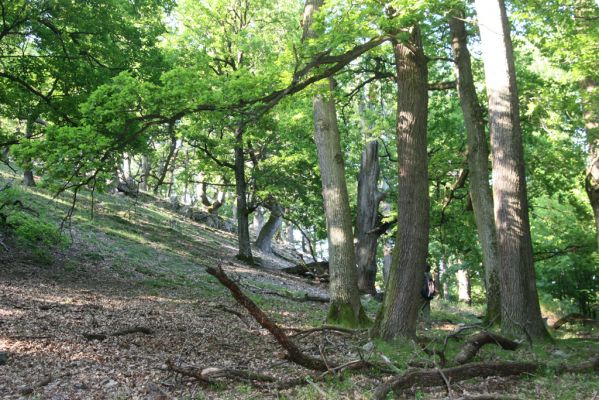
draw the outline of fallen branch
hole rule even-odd
[[[474,378],[483,378],[491,376],[515,376],[533,373],[537,371],[549,367],[545,364],[530,362],[495,362],[489,363],[482,362],[478,363],[471,363],[451,368],[443,369],[430,369],[409,371],[402,375],[394,377],[377,387],[372,400],[381,400],[386,399],[388,393],[393,390],[398,393],[402,390],[416,386],[423,387],[442,386],[446,385],[447,381],[456,382]],[[579,373],[593,371],[599,371],[599,356],[595,356],[589,360],[576,365],[572,365],[562,364],[554,368],[555,374],[570,373]]]
[[[472,360],[483,346],[487,344],[495,344],[499,346],[503,349],[512,351],[517,349],[519,345],[518,343],[502,336],[487,331],[483,331],[469,338],[458,354],[453,359],[454,363],[459,365],[464,364]]]
[[[193,366],[185,367],[180,365],[176,365],[173,361],[167,360],[166,364],[169,369],[181,375],[194,378],[204,383],[212,383],[211,379],[222,378],[226,378],[247,381],[272,382],[277,382],[276,378],[271,376],[251,371],[235,369],[210,367],[204,368]]]
[[[576,313],[571,313],[561,318],[553,324],[552,328],[556,330],[560,328],[563,325],[574,322],[583,322],[583,324],[588,324],[596,326],[599,326],[599,321],[584,316],[584,315]]]
[[[510,376],[536,372],[540,368],[540,364],[529,362],[497,362],[495,363],[473,363],[451,368],[441,370],[437,369],[433,369],[410,371],[400,376],[393,378],[389,381],[380,385],[375,391],[373,398],[375,400],[381,400],[386,399],[388,393],[393,390],[397,393],[404,389],[408,389],[414,386],[426,387],[446,385],[445,379],[456,382],[477,377],[500,376]]]
[[[274,336],[277,341],[287,352],[287,359],[306,368],[319,371],[327,371],[327,365],[321,360],[304,354],[298,346],[285,334],[284,330],[267,317],[265,313],[250,299],[246,296],[234,282],[227,276],[219,264],[218,269],[210,267],[206,269],[207,272],[218,279],[231,293],[238,303],[248,310],[248,311],[262,327],[266,329]]]
[[[288,330],[297,330],[297,332],[289,336],[292,337],[296,337],[307,336],[313,333],[317,332],[321,332],[328,331],[340,334],[344,334],[351,335],[367,331],[366,329],[352,329],[329,325],[324,325],[319,327],[302,330],[295,328],[288,328]]]
[[[82,335],[88,340],[104,340],[111,336],[122,336],[135,333],[141,333],[149,335],[153,334],[153,331],[151,329],[144,327],[132,327],[134,328],[129,328],[112,333],[108,334],[93,334],[83,333]]]

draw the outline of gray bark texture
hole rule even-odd
[[[371,232],[377,225],[378,205],[382,199],[382,195],[377,189],[380,172],[380,168],[378,160],[378,141],[372,141],[367,143],[362,153],[358,185],[357,213],[355,234],[356,238],[356,259],[358,270],[358,288],[362,293],[376,294],[375,282],[377,269],[376,259],[377,245],[379,234]]]
[[[234,147],[235,159],[234,170],[236,186],[237,223],[238,243],[238,251],[237,258],[252,264],[254,263],[251,247],[251,242],[249,228],[249,212],[247,204],[247,185],[245,177],[245,164],[243,140],[243,136],[244,126],[237,127],[235,135],[235,149]]]
[[[489,119],[493,160],[493,196],[500,268],[500,280],[502,311],[502,331],[509,336],[526,337],[531,340],[547,338],[548,334],[542,319],[537,293],[528,211],[522,139],[519,116],[519,109],[513,52],[507,15],[504,0],[474,0],[481,35],[482,51],[489,105]]]
[[[330,272],[330,289],[331,303],[327,322],[351,326],[361,325],[365,319],[365,315],[361,305],[357,283],[357,273],[353,241],[352,224],[344,170],[344,162],[340,145],[339,131],[337,126],[335,104],[333,99],[318,95],[313,101],[314,111],[315,137],[323,191],[323,197],[327,229]]]
[[[268,206],[270,213],[269,217],[266,223],[263,224],[261,228],[255,244],[260,250],[266,253],[272,253],[272,241],[276,233],[281,227],[283,216],[283,208],[276,202]]]
[[[357,283],[357,273],[349,200],[345,178],[343,154],[341,148],[335,105],[332,93],[329,89],[325,95],[317,95],[313,101],[315,131],[314,135],[318,156],[323,192],[322,190],[327,229],[330,276],[330,283],[329,287],[331,300],[327,319],[329,323],[353,327],[367,324],[368,320],[361,304]],[[323,3],[323,0],[306,0],[303,23],[304,27],[303,40],[314,37],[316,33],[310,28],[314,14]],[[328,82],[332,86],[332,79]]]
[[[499,264],[494,216],[493,198],[489,181],[489,152],[485,130],[483,112],[478,101],[473,79],[470,55],[467,45],[467,36],[462,15],[461,14],[449,20],[454,58],[457,66],[457,85],[461,107],[463,112],[468,144],[468,161],[470,180],[469,190],[476,223],[479,240],[482,250],[485,273],[485,281],[487,305],[486,321],[500,322],[501,309],[499,279]]]
[[[142,176],[140,184],[140,190],[145,191],[149,190],[148,189],[148,183],[150,175],[151,166],[149,156],[144,154],[143,156],[142,154],[142,163],[141,168],[142,172]]]
[[[419,308],[421,304],[421,290],[428,248],[429,232],[429,205],[427,159],[427,113],[428,99],[427,60],[423,51],[419,26],[415,26],[412,30],[409,45],[394,42],[394,50],[397,73],[397,139],[398,161],[398,229],[395,244],[400,247],[395,250],[383,305],[379,311],[372,334],[388,341],[398,338],[414,338],[416,334],[416,327]]]

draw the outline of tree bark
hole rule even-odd
[[[363,325],[367,320],[361,305],[357,283],[357,273],[353,241],[352,225],[344,169],[344,164],[336,118],[334,99],[319,95],[314,98],[314,112],[315,138],[323,190],[323,197],[327,229],[330,272],[330,281],[331,303],[327,319],[329,323],[349,326],[353,327]]]
[[[527,336],[530,340],[548,338],[548,333],[542,319],[537,293],[528,211],[522,139],[519,116],[519,109],[513,52],[504,0],[474,0],[481,34],[482,51],[489,105],[489,116],[493,161],[493,195],[499,259],[500,263],[500,285],[502,309],[502,331],[509,336]]]
[[[428,248],[429,234],[429,205],[427,159],[427,113],[428,99],[427,60],[423,51],[419,26],[414,26],[412,30],[409,45],[394,42],[394,50],[397,73],[397,139],[398,161],[398,229],[395,244],[400,247],[395,250],[383,305],[379,311],[372,334],[389,341],[397,337],[408,338],[415,338],[418,312],[421,302],[421,290]]]
[[[143,156],[142,154],[142,163],[141,167],[142,173],[142,177],[140,185],[140,190],[145,191],[149,190],[148,189],[148,183],[150,175],[151,166],[150,164],[150,160],[148,155],[144,154]]]
[[[472,72],[470,55],[467,45],[467,35],[464,24],[462,12],[454,18],[449,18],[449,24],[452,36],[452,45],[458,80],[457,86],[467,135],[468,147],[468,163],[470,179],[469,191],[475,218],[479,240],[482,250],[485,273],[485,280],[487,307],[486,320],[499,323],[501,314],[499,278],[499,264],[494,216],[493,198],[489,181],[489,151],[487,141],[483,113],[477,98]]]
[[[586,172],[585,187],[594,215],[598,250],[599,248],[599,110],[599,91],[597,91],[597,82],[591,78],[586,78],[580,82],[583,116],[587,141],[589,152]]]
[[[356,224],[356,231],[355,235],[357,240],[355,249],[356,253],[356,259],[358,270],[358,287],[361,292],[372,294],[376,294],[375,282],[377,269],[376,258],[378,239],[379,235],[371,231],[377,226],[378,206],[383,196],[377,189],[380,172],[378,160],[378,141],[372,141],[367,143],[362,153],[358,185],[357,213]]]
[[[160,171],[160,175],[158,176],[157,181],[153,188],[154,194],[157,194],[166,177],[167,173],[169,172],[169,168],[171,161],[175,154],[177,149],[177,139],[174,133],[174,124],[169,124],[168,131],[171,141],[168,153],[164,163]]]
[[[273,252],[272,247],[272,241],[276,233],[281,227],[283,214],[283,208],[277,203],[275,201],[273,205],[269,205],[270,215],[266,223],[261,228],[257,239],[255,243],[258,248],[262,251],[269,254]]]
[[[235,172],[236,190],[237,218],[238,250],[237,258],[252,264],[254,263],[251,247],[251,242],[249,228],[249,211],[247,205],[247,185],[245,177],[245,163],[243,139],[244,126],[240,124],[235,133],[235,146],[234,151],[235,155],[234,174]]]
[[[466,303],[471,304],[471,296],[470,279],[467,270],[463,269],[459,269],[456,273],[456,277],[458,286],[458,300]]]
[[[357,274],[349,200],[345,179],[343,154],[341,148],[334,98],[330,87],[325,93],[317,95],[313,101],[315,131],[314,135],[317,151],[323,191],[322,190],[327,230],[330,273],[330,283],[329,287],[331,300],[327,319],[328,323],[351,327],[362,326],[369,323],[361,304],[357,283]],[[306,0],[303,23],[304,27],[303,39],[314,37],[315,33],[311,28],[312,19],[314,14],[323,3],[323,0]],[[333,81],[329,78],[329,85],[333,87]]]
[[[27,159],[25,163],[25,167],[23,173],[23,185],[29,187],[35,187],[36,185],[33,173],[31,169],[31,160]],[[37,118],[31,118],[27,120],[26,125],[25,138],[28,139],[32,138],[34,125]]]

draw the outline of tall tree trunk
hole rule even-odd
[[[483,112],[478,101],[473,79],[470,55],[467,45],[467,37],[462,14],[448,20],[452,36],[452,46],[457,69],[459,98],[464,117],[468,143],[468,163],[470,175],[470,185],[469,190],[476,223],[479,240],[482,250],[485,273],[485,280],[487,307],[486,320],[499,323],[501,315],[500,290],[499,283],[499,262],[497,250],[497,242],[493,209],[493,201],[488,172],[489,158],[489,152],[485,130]]]
[[[361,292],[372,294],[376,294],[375,282],[377,269],[376,258],[378,239],[379,235],[375,233],[369,233],[377,226],[378,206],[383,196],[377,189],[380,172],[378,160],[378,141],[372,141],[367,143],[362,153],[358,184],[357,214],[355,235],[357,240],[356,247],[356,259],[358,270],[358,287]]]
[[[482,51],[489,105],[489,118],[493,159],[493,192],[498,249],[500,264],[500,279],[502,314],[502,329],[505,334],[512,336],[526,336],[532,339],[541,339],[549,336],[542,319],[537,293],[528,211],[523,150],[519,114],[519,109],[513,53],[508,20],[503,0],[474,0],[481,34]]]
[[[361,305],[357,284],[357,273],[354,249],[351,216],[349,206],[349,199],[345,180],[343,154],[341,149],[339,131],[337,125],[335,104],[331,93],[327,93],[329,99],[322,95],[316,96],[313,103],[314,109],[315,138],[323,190],[323,197],[327,228],[329,261],[331,302],[327,319],[329,323],[351,326],[363,325],[367,320]]]
[[[392,264],[393,254],[393,247],[390,243],[386,242],[383,248],[383,275],[384,287],[386,287],[389,277]]]
[[[327,229],[329,260],[330,283],[329,287],[331,299],[327,319],[329,323],[353,327],[365,325],[369,322],[361,304],[357,284],[357,274],[349,200],[345,179],[343,155],[341,148],[334,98],[332,92],[333,80],[329,79],[329,90],[324,90],[325,94],[316,95],[313,102],[315,131],[314,135],[318,156],[323,192],[323,198]],[[320,0],[307,0],[304,11],[304,26],[303,39],[314,37],[316,33],[311,29],[313,15],[324,2]]]
[[[255,245],[262,251],[266,253],[272,253],[272,241],[275,235],[280,228],[282,223],[283,209],[278,203],[274,202],[273,204],[269,205],[270,215],[267,221],[261,228],[257,239]]]
[[[260,232],[262,229],[264,225],[264,213],[263,209],[261,206],[257,207],[253,214],[253,218],[252,227],[253,228],[255,232]]]
[[[471,304],[471,297],[470,278],[467,270],[463,269],[459,269],[456,273],[456,278],[458,286],[458,300],[466,303]]]
[[[235,135],[235,149],[234,147],[235,159],[234,169],[236,185],[237,222],[238,244],[238,253],[236,257],[251,264],[254,263],[251,247],[251,242],[249,230],[249,211],[247,205],[247,185],[245,175],[245,163],[243,139],[244,126],[240,125],[237,129]]]
[[[33,173],[31,169],[31,160],[27,159],[25,163],[25,167],[23,173],[23,185],[29,187],[35,187],[36,185]],[[32,138],[34,125],[37,118],[31,118],[27,120],[26,125],[25,138],[28,139]]]
[[[148,184],[150,173],[151,167],[149,157],[149,156],[145,154],[143,155],[142,156],[142,166],[141,164],[142,175],[140,187],[140,190],[147,191],[148,189]]]
[[[596,81],[590,78],[587,78],[580,82],[583,115],[587,140],[589,151],[586,174],[585,187],[594,214],[598,249],[599,249],[599,94]]]
[[[400,247],[395,251],[383,305],[379,311],[372,334],[388,341],[398,337],[415,338],[418,312],[421,302],[421,290],[426,263],[429,237],[429,209],[427,155],[427,111],[428,99],[427,60],[423,51],[419,26],[414,26],[412,30],[409,45],[394,42],[394,52],[397,71],[397,140],[398,162],[398,228],[395,244]]]
[[[169,124],[168,128],[168,132],[171,140],[168,153],[164,163],[161,169],[156,183],[153,188],[154,194],[158,194],[158,192],[164,181],[168,172],[169,172],[169,168],[171,161],[175,154],[177,149],[177,139],[173,132],[174,130],[174,124]]]

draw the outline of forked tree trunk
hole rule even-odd
[[[379,233],[370,232],[377,226],[378,206],[383,196],[377,189],[380,172],[378,160],[378,141],[370,141],[366,146],[362,153],[358,185],[356,229],[355,235],[357,240],[355,249],[356,253],[356,259],[358,270],[358,287],[361,292],[372,294],[376,294],[375,282],[377,269],[376,256]]]
[[[482,51],[489,104],[489,119],[493,158],[493,195],[500,267],[500,280],[502,311],[502,329],[504,333],[511,336],[528,337],[533,340],[547,338],[548,334],[542,319],[537,293],[528,211],[523,150],[519,114],[519,109],[513,53],[508,20],[503,0],[474,0],[481,34]]]
[[[397,139],[398,161],[398,229],[395,244],[400,247],[395,251],[383,305],[379,311],[372,334],[389,341],[398,337],[409,338],[415,337],[418,312],[421,302],[421,289],[425,269],[428,246],[429,222],[429,209],[427,155],[427,109],[428,101],[427,60],[423,51],[420,30],[417,26],[412,29],[409,45],[394,42],[394,50],[397,73],[398,94],[397,99]]]
[[[470,185],[469,190],[480,244],[482,249],[485,272],[485,280],[487,307],[486,320],[499,323],[501,312],[499,278],[499,264],[491,188],[489,182],[489,151],[487,143],[483,113],[477,98],[472,72],[470,55],[467,45],[467,36],[462,14],[448,20],[452,36],[452,45],[454,57],[457,66],[458,90],[461,107],[463,112],[468,144],[468,163],[470,175]]]
[[[245,177],[245,162],[243,140],[244,126],[239,126],[236,131],[235,136],[235,162],[234,167],[236,186],[237,219],[238,247],[238,253],[236,257],[251,264],[254,263],[251,247],[251,242],[249,228],[249,211],[247,205],[247,185]]]
[[[279,204],[275,203],[269,206],[270,215],[266,223],[261,228],[257,239],[255,245],[262,251],[266,253],[272,253],[272,241],[280,227],[281,227],[283,214],[283,208]]]

